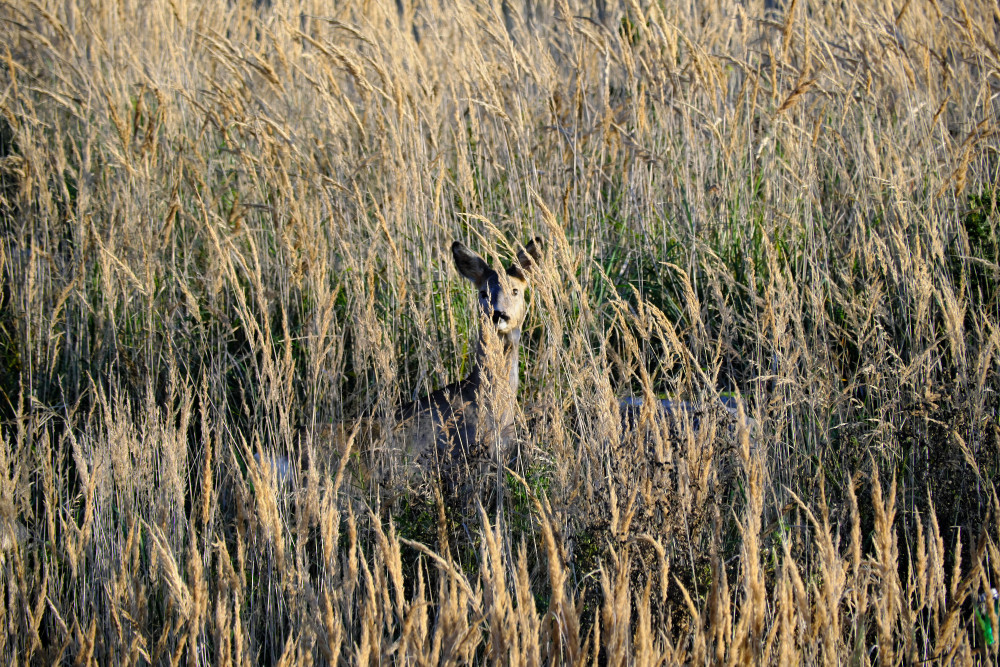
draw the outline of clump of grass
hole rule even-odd
[[[972,620],[972,604],[1000,579],[998,383],[996,117],[989,93],[996,68],[993,4],[984,2],[870,7],[857,2],[670,6],[640,1],[617,7],[462,0],[447,6],[377,1],[331,9],[312,2],[110,5],[74,1],[0,4],[0,626],[0,653],[10,661],[103,663],[492,662],[987,663],[997,657]],[[544,234],[549,257],[534,283],[524,336],[515,455],[470,497],[444,500],[405,490],[392,434],[395,406],[468,373],[475,299],[448,267],[451,240],[513,254],[514,242]],[[652,406],[663,397],[703,406],[698,419],[667,420]],[[722,392],[740,397],[740,419],[709,411]],[[624,429],[618,402],[627,396],[645,399]]]

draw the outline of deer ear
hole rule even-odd
[[[534,237],[523,249],[519,250],[517,257],[517,264],[522,271],[530,274],[542,257],[542,248],[543,242],[541,237]]]
[[[460,242],[456,240],[452,245],[452,252],[456,267],[461,275],[477,285],[481,283],[489,270],[489,266],[483,258]]]

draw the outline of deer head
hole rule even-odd
[[[510,264],[503,273],[497,272],[479,255],[457,240],[452,244],[452,254],[459,273],[474,284],[478,292],[479,303],[483,316],[493,324],[497,332],[502,336],[509,336],[512,332],[519,331],[526,314],[526,305],[524,295],[529,276],[541,257],[541,238],[535,238],[524,248],[519,250],[516,261]]]

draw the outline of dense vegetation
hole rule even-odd
[[[7,662],[227,664],[545,662],[746,664],[970,662],[996,660],[981,631],[997,614],[975,602],[1000,580],[1000,507],[993,481],[1000,469],[1000,244],[998,238],[1000,15],[995,2],[954,0],[607,3],[465,0],[330,2],[0,1],[0,653]],[[525,332],[516,448],[461,493],[423,488],[391,494],[368,473],[394,469],[394,406],[467,374],[477,326],[473,294],[452,268],[448,247],[455,238],[504,262],[535,234],[547,239]],[[739,396],[750,420],[668,424],[648,409],[624,432],[617,405],[624,397],[668,397],[711,406],[722,394]],[[269,464],[290,459],[288,475]]]

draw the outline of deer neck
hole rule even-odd
[[[481,327],[477,348],[475,365],[469,380],[477,389],[482,383],[490,367],[487,357],[489,346],[497,344],[493,341],[487,341],[486,336],[499,337],[502,348],[502,359],[496,376],[489,378],[491,383],[508,382],[512,396],[516,396],[519,380],[519,356],[521,331],[518,327],[503,334]]]

